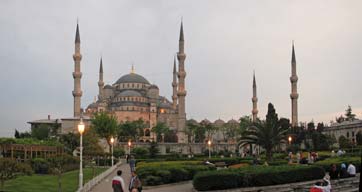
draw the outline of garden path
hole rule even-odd
[[[100,183],[94,187],[91,191],[92,192],[111,192],[113,191],[111,183],[112,179],[116,174],[117,170],[122,170],[123,174],[122,173],[122,178],[124,179],[126,187],[126,190],[128,190],[128,187],[131,177],[129,164],[126,163],[122,163],[120,167],[114,171]],[[148,188],[141,191],[145,192],[171,192],[169,191],[176,192],[192,192],[193,186],[192,187],[192,182],[184,182],[182,183],[178,183],[159,186],[151,187],[146,187]]]

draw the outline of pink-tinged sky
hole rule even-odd
[[[343,1],[337,0],[307,0],[303,1],[291,0],[231,0],[225,1],[217,0],[130,0],[126,1],[118,0],[103,1],[93,0],[34,1],[20,0],[1,0],[0,5],[0,78],[1,84],[0,105],[0,136],[12,136],[15,129],[29,130],[29,125],[25,122],[36,119],[46,118],[48,114],[55,118],[68,117],[72,115],[73,98],[71,93],[73,89],[73,81],[72,74],[74,66],[72,58],[74,47],[75,26],[78,17],[80,25],[82,61],[82,107],[86,107],[97,94],[97,86],[100,55],[103,55],[104,70],[106,83],[112,84],[121,76],[129,72],[133,62],[137,72],[159,86],[161,95],[171,98],[171,89],[173,57],[178,47],[180,21],[183,16],[187,59],[186,60],[187,117],[199,120],[206,118],[212,121],[220,118],[227,120],[251,114],[252,74],[255,69],[258,89],[259,116],[265,117],[268,101],[273,103],[279,116],[290,118],[291,104],[290,98],[291,44],[295,40],[297,64],[299,101],[299,120],[304,122],[312,120],[328,122],[344,112],[347,105],[351,105],[358,118],[362,118],[362,74],[362,11],[362,1],[358,0]]]

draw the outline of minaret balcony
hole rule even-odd
[[[73,54],[73,59],[76,60],[81,60],[82,59],[82,55],[80,53],[77,53]]]
[[[181,96],[185,97],[187,93],[186,90],[182,90],[184,91],[179,91],[177,92],[177,96],[181,97],[179,96]]]
[[[81,78],[82,76],[82,72],[73,72],[73,78]]]
[[[295,75],[294,75],[290,77],[290,81],[293,83],[298,81],[298,77]]]
[[[82,95],[82,91],[72,91],[73,96],[76,97],[81,97]]]
[[[185,60],[186,56],[186,54],[178,52],[177,55],[178,60],[181,61]]]
[[[298,93],[291,93],[290,96],[291,99],[298,99],[299,95]]]

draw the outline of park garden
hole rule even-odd
[[[232,138],[238,147],[238,151],[230,151],[223,149],[216,151],[210,148],[212,136],[219,128],[207,123],[196,124],[188,120],[186,133],[189,143],[198,143],[206,146],[202,154],[184,154],[176,152],[170,152],[166,154],[160,154],[158,144],[175,141],[174,133],[165,124],[159,123],[151,130],[158,136],[156,142],[149,142],[143,147],[131,146],[131,141],[138,141],[142,136],[145,123],[141,120],[118,123],[114,117],[105,113],[95,113],[91,121],[91,126],[82,134],[83,140],[83,165],[84,183],[112,166],[113,158],[115,163],[129,153],[136,157],[137,167],[137,172],[144,186],[152,186],[192,180],[194,188],[199,191],[273,185],[321,179],[331,170],[331,165],[335,164],[339,173],[342,163],[353,163],[359,173],[361,162],[362,136],[357,133],[356,142],[352,142],[343,136],[337,139],[332,136],[323,134],[324,124],[319,122],[316,127],[313,122],[297,127],[290,127],[289,119],[279,118],[273,105],[269,104],[266,119],[253,121],[249,116],[239,118],[239,125],[235,127],[225,127],[225,137]],[[15,132],[15,138],[1,138],[0,178],[2,191],[74,191],[78,189],[80,133],[59,134],[56,127],[41,126],[29,132]],[[105,140],[110,150],[105,150],[98,144],[101,139]],[[351,110],[347,110],[345,120],[352,115]],[[245,153],[241,150],[250,148],[249,153]],[[339,150],[344,150],[343,154],[336,154]],[[258,151],[252,152],[254,148],[258,148]],[[314,157],[311,152],[319,156]]]

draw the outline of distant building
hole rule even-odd
[[[332,123],[329,127],[325,127],[323,131],[324,134],[334,136],[337,140],[338,142],[339,137],[343,136],[345,137],[353,143],[357,142],[356,141],[356,135],[358,132],[362,132],[362,120],[354,120],[352,121],[344,121],[340,123]]]

